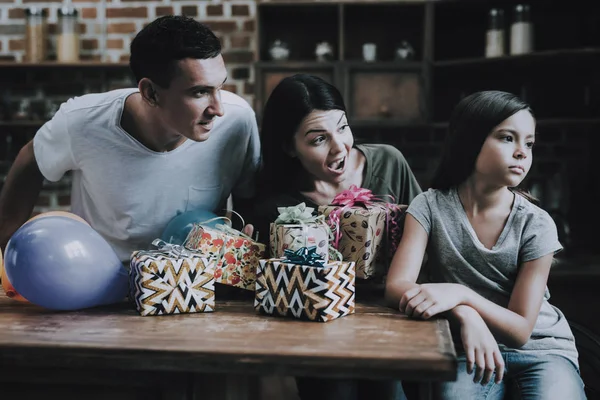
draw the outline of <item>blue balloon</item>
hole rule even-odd
[[[114,303],[124,300],[128,291],[128,273],[112,248],[100,234],[87,225],[70,218],[59,216],[51,216],[27,222],[16,231],[8,242],[5,252],[5,267],[8,278],[18,292],[32,303],[46,308],[58,310],[75,310]]]
[[[161,236],[161,239],[168,243],[182,245],[193,227],[194,224],[203,223],[204,226],[213,227],[219,223],[223,223],[223,220],[216,220],[208,222],[204,222],[217,217],[217,215],[209,211],[201,210],[199,209],[181,213],[176,216],[168,223]]]

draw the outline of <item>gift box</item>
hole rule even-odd
[[[331,205],[319,207],[319,213],[325,216],[334,236],[332,244],[342,255],[344,261],[356,261],[356,273],[358,278],[365,279],[384,276],[387,272],[392,257],[398,245],[402,232],[402,223],[405,207],[389,202],[377,201],[369,190],[358,188],[353,185],[350,189],[339,194],[333,201]]]
[[[291,252],[287,249],[285,258],[279,258],[261,259],[257,272],[255,299],[254,307],[258,313],[321,322],[325,322],[351,314],[355,312],[355,262],[336,261],[325,264],[316,264],[303,255],[296,258],[288,256]],[[314,246],[309,252],[306,247],[292,253],[311,252],[317,257]]]
[[[326,263],[329,259],[329,253],[328,249],[329,243],[330,228],[325,224],[323,216],[317,216],[313,215],[314,208],[306,207],[305,203],[301,203],[296,206],[288,207],[278,207],[279,215],[274,222],[270,224],[270,254],[272,258],[279,258],[283,257],[285,249],[295,251],[304,247],[316,247],[316,251]]]
[[[133,252],[130,259],[130,298],[135,304],[137,311],[143,316],[186,313],[211,312],[215,309],[214,276],[216,260],[209,258],[202,254],[176,245],[168,244],[160,240],[154,240],[153,245],[157,246],[158,250],[137,251]]]
[[[227,225],[218,224],[213,228],[201,225],[195,225],[186,238],[185,246],[211,256],[215,256],[218,260],[216,265],[214,274],[216,282],[249,290],[255,290],[256,272],[260,259],[265,257],[267,248],[264,244],[255,242],[249,237]]]

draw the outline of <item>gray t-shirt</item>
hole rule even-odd
[[[519,195],[515,195],[513,206],[506,223],[496,243],[491,249],[487,249],[479,240],[467,217],[456,189],[452,189],[445,191],[430,189],[415,198],[407,210],[423,227],[429,236],[427,248],[428,261],[422,276],[429,283],[457,283],[469,287],[485,298],[503,307],[507,308],[519,269],[522,263],[561,251],[562,247],[558,240],[556,226],[549,214]],[[511,349],[501,344],[501,350],[521,352],[538,351],[548,354],[562,355],[578,366],[578,355],[571,330],[563,313],[557,308],[549,304],[550,293],[546,289],[540,312],[531,336],[527,343],[521,349]],[[462,344],[455,339],[458,348]]]
[[[62,105],[56,115],[39,130],[34,139],[34,153],[40,171],[48,181],[57,181],[69,170],[73,171],[71,211],[82,217],[112,245],[122,262],[127,262],[133,250],[148,249],[153,239],[160,237],[168,222],[180,212],[201,209],[219,212],[225,207],[227,199],[231,193],[240,198],[251,198],[254,194],[254,177],[260,163],[260,144],[255,115],[248,103],[239,96],[225,91],[220,92],[225,115],[215,120],[209,139],[202,143],[188,140],[172,151],[156,152],[147,148],[122,129],[120,122],[126,98],[138,89],[122,89],[103,93],[86,95],[71,99]]]

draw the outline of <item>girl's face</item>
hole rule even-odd
[[[353,136],[349,127],[345,112],[338,110],[331,110],[325,111],[315,110],[304,118],[293,138],[293,148],[290,152],[291,156],[298,158],[305,170],[317,180],[321,180],[333,183],[338,183],[344,180],[351,173],[349,158],[353,144]]]
[[[505,120],[493,129],[485,141],[476,161],[475,176],[493,185],[513,187],[518,186],[526,176],[532,164],[533,155],[532,151],[535,139],[535,120],[529,111],[521,110]]]

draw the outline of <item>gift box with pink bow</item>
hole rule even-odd
[[[329,206],[319,206],[318,213],[324,215],[333,233],[334,238],[332,244],[342,255],[344,261],[356,261],[356,277],[363,279],[385,276],[400,239],[402,228],[401,222],[404,215],[404,206],[392,202],[387,202],[376,196],[369,190],[352,185],[349,189],[337,195]]]
[[[249,290],[255,291],[256,271],[260,259],[266,256],[266,245],[256,242],[250,237],[226,224],[217,224],[213,227],[209,227],[196,223],[187,237],[185,243],[186,248],[194,249],[210,256],[214,256],[218,259],[214,275],[216,282]]]

